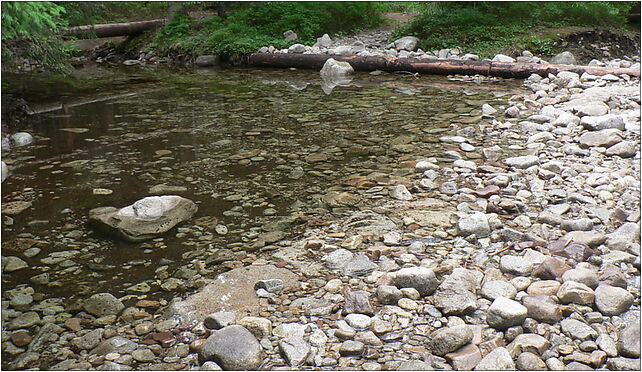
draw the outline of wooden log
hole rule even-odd
[[[572,65],[539,64],[531,63],[512,63],[481,61],[469,61],[445,59],[441,60],[431,60],[412,58],[402,58],[375,56],[344,56],[321,54],[288,54],[254,53],[248,56],[248,64],[255,67],[298,68],[320,70],[328,58],[332,58],[338,61],[348,62],[357,71],[368,71],[379,70],[391,72],[398,71],[406,71],[414,73],[445,75],[453,74],[494,76],[508,78],[528,78],[531,74],[535,74],[546,77],[549,73],[556,74],[562,71],[568,71],[580,74],[586,72],[590,74],[600,76],[608,74],[620,75],[625,74],[634,77],[640,77],[640,71],[632,69],[595,67]]]
[[[69,38],[74,37],[79,38],[83,38],[89,35],[94,35],[99,38],[134,35],[144,31],[152,29],[161,25],[167,20],[165,19],[157,19],[153,20],[122,23],[103,24],[80,26],[70,28],[63,30],[62,34],[64,38]]]

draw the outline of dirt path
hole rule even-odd
[[[412,22],[420,13],[414,12],[392,12],[390,13],[383,13],[382,16],[385,20],[383,24],[376,28],[367,30],[360,31],[354,34],[335,39],[333,44],[336,46],[341,45],[353,45],[356,41],[360,41],[370,48],[379,48],[388,44],[391,36],[395,29],[404,24]]]

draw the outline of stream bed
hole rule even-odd
[[[329,208],[323,197],[329,192],[350,189],[359,176],[379,177],[377,183],[357,186],[369,188],[368,196],[374,199],[387,195],[390,178],[412,176],[415,167],[403,167],[404,162],[433,157],[444,163],[454,160],[443,157],[447,150],[457,151],[467,160],[480,155],[476,152],[459,151],[458,144],[440,141],[440,137],[464,135],[476,146],[492,147],[473,126],[483,121],[480,108],[485,102],[499,109],[511,95],[521,92],[520,82],[504,80],[476,82],[455,81],[443,77],[357,74],[351,83],[328,90],[315,71],[201,69],[187,74],[164,71],[146,72],[146,78],[131,86],[116,86],[96,92],[98,99],[75,97],[73,92],[53,92],[39,96],[31,107],[42,107],[41,113],[30,116],[23,130],[34,135],[34,144],[3,151],[2,157],[12,172],[2,186],[2,204],[21,200],[32,204],[21,213],[2,219],[2,257],[17,256],[28,266],[2,275],[3,299],[7,291],[32,287],[34,300],[47,300],[54,310],[42,315],[54,318],[76,301],[104,291],[123,298],[168,300],[199,285],[189,281],[197,272],[184,266],[197,261],[203,267],[218,273],[253,261],[270,244],[285,245],[308,226],[313,226],[341,213],[349,214],[350,208]],[[194,218],[160,237],[143,243],[126,243],[94,231],[87,223],[89,209],[106,206],[123,207],[151,194],[177,194],[197,202],[198,211]],[[3,320],[11,315],[8,310],[3,300]],[[131,70],[117,73],[130,77]]]

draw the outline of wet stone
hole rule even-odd
[[[137,348],[137,344],[129,339],[120,336],[116,336],[103,341],[102,341],[97,347],[91,350],[91,354],[95,354],[104,355],[111,353],[117,353],[121,354],[130,353]]]
[[[8,322],[7,326],[6,326],[8,330],[12,330],[28,328],[38,324],[41,320],[39,314],[33,311],[29,311],[31,312],[26,312],[21,314],[17,317]]]
[[[110,315],[118,315],[124,308],[123,303],[112,295],[108,293],[99,293],[92,296],[84,302],[83,306],[84,310],[90,313],[99,317]]]
[[[11,340],[14,345],[18,347],[23,347],[28,345],[31,343],[32,339],[28,332],[20,331],[19,332],[15,332],[11,334]]]

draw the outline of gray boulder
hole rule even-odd
[[[417,50],[419,42],[419,39],[413,36],[406,36],[396,40],[393,42],[394,48],[398,50],[415,51]]]
[[[636,146],[636,142],[632,141],[624,141],[619,143],[608,148],[605,155],[613,156],[615,155],[620,157],[627,158],[635,156],[637,151]]]
[[[452,327],[439,329],[433,332],[430,337],[427,345],[434,355],[443,356],[448,353],[455,351],[472,340],[473,336],[472,329],[466,325],[460,325]]]
[[[351,65],[347,62],[343,62],[334,60],[333,58],[329,58],[324,64],[324,65],[320,72],[321,76],[325,78],[330,78],[345,77],[350,75],[354,73],[354,70]]]
[[[299,366],[303,364],[310,353],[311,349],[309,344],[301,338],[298,337],[294,338],[290,338],[283,340],[279,342],[279,348],[281,353],[290,366],[295,367]]]
[[[515,370],[515,364],[512,359],[508,350],[504,347],[498,347],[493,350],[484,357],[478,364],[473,370],[479,371],[498,370]]]
[[[623,118],[618,115],[608,114],[601,116],[585,116],[581,118],[581,123],[583,126],[585,128],[592,131],[597,131],[607,129],[612,129],[625,130],[625,124]]]
[[[381,285],[377,288],[376,295],[378,300],[380,304],[387,305],[396,305],[403,296],[401,291],[397,287],[393,286],[385,285]]]
[[[32,143],[33,139],[32,135],[26,132],[17,132],[11,136],[11,139],[14,145],[14,146],[19,147],[28,145]]]
[[[306,49],[305,45],[296,43],[298,44],[296,44],[291,45],[288,49],[288,53],[299,54],[305,53]]]
[[[430,269],[423,267],[412,267],[410,268],[404,268],[396,272],[395,273],[395,285],[399,288],[414,288],[423,296],[431,295],[436,289],[439,284],[439,282],[432,269]]]
[[[298,39],[298,35],[293,31],[292,30],[288,30],[283,33],[284,39],[287,41],[293,41]]]
[[[492,61],[495,62],[511,63],[515,62],[515,59],[509,56],[507,56],[502,54],[498,54],[493,57]]]
[[[619,143],[622,142],[623,134],[620,130],[616,129],[604,129],[604,130],[589,132],[582,134],[579,138],[579,142],[581,146],[586,147],[610,147]]]
[[[132,242],[138,242],[154,238],[168,231],[176,225],[189,219],[196,213],[197,207],[195,203],[188,199],[175,195],[164,195],[147,197],[140,200],[129,206],[119,209],[112,207],[97,208],[90,211],[89,222],[97,229],[113,236]]]
[[[203,362],[213,360],[225,370],[257,370],[262,362],[261,351],[261,346],[254,336],[245,328],[239,325],[231,325],[215,332],[211,334],[200,350],[200,357]]]
[[[628,325],[625,329],[621,331],[618,341],[617,347],[621,355],[626,357],[635,358],[640,358],[640,324],[639,320]]]
[[[598,286],[595,292],[595,304],[600,312],[605,315],[618,315],[628,310],[631,306],[634,300],[633,295],[623,288],[603,284]]]
[[[466,237],[467,236],[474,234],[479,238],[487,237],[490,233],[490,227],[487,216],[482,213],[475,213],[459,219],[458,223],[459,235]]]
[[[111,353],[130,353],[137,349],[138,345],[134,342],[128,339],[121,336],[116,336],[103,341],[90,352],[92,354],[105,355]]]
[[[7,178],[9,174],[9,170],[8,167],[4,161],[2,161],[1,164],[1,182],[4,182]]]
[[[332,40],[327,33],[322,36],[323,37],[317,38],[317,42],[313,45],[313,47],[326,48],[330,48],[332,45]]]
[[[596,331],[588,325],[580,321],[573,319],[567,318],[561,321],[561,328],[564,334],[572,338],[581,340],[595,339],[598,335],[597,331]]]
[[[520,156],[504,159],[504,162],[508,165],[513,167],[522,169],[530,167],[539,163],[539,157],[532,155],[527,155],[525,156]]]
[[[628,249],[632,244],[640,242],[640,228],[638,224],[630,222],[622,225],[615,231],[607,235],[607,239],[605,245],[611,249],[619,250],[624,251]]]
[[[516,301],[503,297],[499,297],[493,301],[487,312],[487,323],[492,327],[498,329],[504,329],[513,326],[522,324],[526,318],[528,313],[527,308]]]
[[[571,52],[565,51],[554,56],[550,61],[551,63],[556,64],[564,64],[571,65],[576,64],[576,60],[574,56]]]

